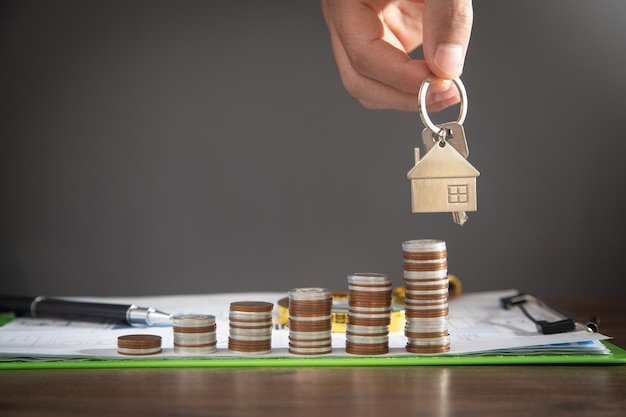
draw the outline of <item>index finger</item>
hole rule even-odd
[[[359,74],[390,86],[402,92],[416,94],[424,78],[430,74],[430,70],[424,61],[414,60],[405,52],[401,43],[391,32],[384,27],[378,15],[379,11],[364,3],[341,2],[334,6],[328,17],[334,22],[334,28],[340,40],[351,67]]]

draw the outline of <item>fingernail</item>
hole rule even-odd
[[[445,102],[457,96],[457,92],[456,88],[451,88],[446,91],[438,93],[433,94],[431,98],[432,102],[435,103],[440,103]]]
[[[453,44],[441,44],[437,46],[434,55],[434,63],[443,72],[453,75],[457,75],[462,72],[463,64],[463,50],[462,46]]]
[[[429,93],[430,92],[434,93],[432,94],[447,92],[452,86],[452,81],[445,79],[435,79],[430,85]]]

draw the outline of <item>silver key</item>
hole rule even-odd
[[[452,212],[453,222],[461,226],[464,225],[468,218],[467,213],[464,211],[460,211],[456,212]]]
[[[439,134],[432,132],[429,128],[425,128],[422,133],[422,139],[426,152],[427,152],[438,143],[441,138],[445,139],[447,143],[451,145],[466,159],[469,157],[469,151],[463,126],[457,122],[447,122],[436,126],[442,130]]]

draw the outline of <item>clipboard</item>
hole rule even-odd
[[[6,340],[2,338],[4,328],[0,328],[0,370],[5,369],[145,368],[210,367],[299,367],[320,366],[420,366],[443,365],[512,365],[517,364],[548,365],[561,364],[616,365],[626,363],[626,351],[606,341],[606,336],[597,334],[577,332],[579,339],[588,334],[594,343],[603,347],[603,354],[587,354],[575,349],[566,354],[544,354],[540,349],[538,354],[514,354],[485,350],[467,354],[409,355],[397,342],[389,355],[371,356],[341,355],[341,348],[333,349],[333,353],[317,357],[304,357],[288,354],[286,349],[279,346],[273,356],[209,355],[201,357],[190,357],[175,355],[170,350],[170,354],[135,358],[111,357],[101,358],[85,356],[81,358],[45,357],[38,358],[34,356],[27,358],[26,349],[13,349],[13,352],[24,351],[24,355],[11,357],[4,355],[8,350]],[[494,292],[466,294],[454,300],[455,306],[452,310],[464,315],[464,303],[470,305],[474,302],[488,301],[489,306],[481,307],[482,318],[476,318],[478,323],[494,314],[503,314],[509,318],[516,317],[519,325],[526,323],[527,332],[534,334],[533,338],[538,345],[543,340],[567,340],[573,333],[557,335],[542,335],[535,331],[532,322],[528,321],[517,309],[505,310],[499,301],[506,296],[511,297],[519,293],[515,289],[502,292]],[[194,301],[202,305],[216,301],[215,295],[204,297],[199,295],[185,298],[181,300],[161,299],[154,301],[159,303],[174,302],[192,305]],[[122,330],[109,330],[101,331],[106,337],[104,342]],[[281,294],[264,294],[269,299],[279,300]],[[263,294],[249,294],[250,297],[261,297]],[[28,336],[28,329],[21,334]],[[495,325],[494,329],[506,322]],[[240,293],[234,297],[244,297]]]

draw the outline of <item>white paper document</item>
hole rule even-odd
[[[514,290],[492,292],[468,293],[449,301],[449,314],[448,325],[451,347],[448,355],[508,355],[531,354],[609,354],[608,349],[598,341],[610,338],[604,335],[580,330],[550,335],[545,335],[538,332],[534,324],[517,308],[506,310],[500,306],[499,298],[517,294]],[[17,318],[0,328],[0,361],[33,360],[128,359],[132,357],[117,353],[117,336],[132,334],[152,334],[162,336],[162,353],[138,358],[167,359],[188,357],[173,351],[173,331],[171,326],[155,327],[132,327],[120,324],[97,323],[37,318]],[[173,314],[210,314],[216,316],[217,352],[200,356],[214,358],[240,356],[227,350],[229,326],[228,319],[230,303],[236,301],[266,301],[275,304],[287,294],[257,292],[202,295],[185,295],[121,298],[74,298],[83,301],[130,304],[154,308]],[[262,357],[299,357],[288,352],[288,328],[275,324],[272,335],[272,351]],[[415,355],[405,351],[407,339],[402,332],[390,332],[389,337],[390,352],[384,356],[400,356]],[[333,333],[333,352],[324,356],[353,356],[345,353],[345,333]]]

